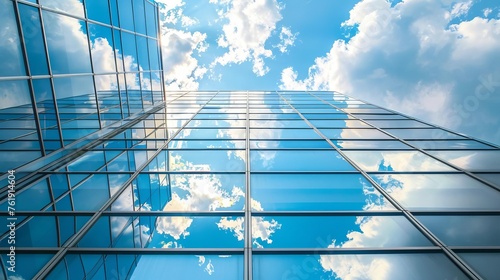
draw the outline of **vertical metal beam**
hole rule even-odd
[[[42,131],[37,107],[36,100],[32,78],[31,70],[29,65],[27,49],[23,31],[22,27],[21,18],[18,5],[19,5],[17,1],[13,1],[14,12],[16,17],[16,21],[18,30],[18,34],[20,39],[20,43],[23,55],[26,73],[29,77],[28,81],[29,92],[33,113],[36,129],[38,136],[38,140],[40,147],[42,157],[46,155],[43,139]]]
[[[252,274],[253,270],[252,263],[252,233],[251,200],[250,177],[250,140],[249,142],[250,131],[249,122],[250,124],[249,115],[249,93],[247,90],[246,95],[246,101],[245,140],[245,204],[244,231],[245,229],[244,248],[244,280],[253,280]]]

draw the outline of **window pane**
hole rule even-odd
[[[45,51],[44,43],[41,31],[41,24],[39,14],[37,8],[21,4],[19,4],[19,8],[26,47],[30,69],[32,75],[44,75],[48,74],[48,70],[47,59]]]
[[[453,171],[454,169],[420,152],[412,151],[344,151],[345,155],[351,159],[364,170],[369,171],[394,171],[398,172],[409,171]]]
[[[253,216],[252,221],[252,227],[259,229],[252,232],[254,248],[333,248],[344,248],[405,247],[432,246],[432,243],[403,216],[306,216]],[[331,240],[331,244],[326,243],[318,244],[318,238],[327,238]]]
[[[459,256],[464,259],[466,263],[470,265],[483,279],[493,279],[497,278],[500,273],[500,266],[498,265],[500,262],[500,253],[459,253]]]
[[[495,150],[493,151],[430,151],[429,153],[433,155],[459,167],[467,170],[486,171],[500,171],[499,161],[500,157],[500,150]]]
[[[393,174],[391,175],[372,175],[375,181],[381,186],[395,199],[401,204],[411,210],[496,210],[500,209],[500,193],[492,188],[483,184],[480,182],[462,174],[427,174],[423,175],[413,174]]]
[[[79,20],[47,11],[43,11],[43,17],[49,54],[51,67],[54,74],[91,73],[89,48],[87,36],[87,32],[84,21]]]
[[[0,0],[0,18],[2,18],[2,44],[0,44],[0,52],[2,55],[2,67],[0,67],[0,76],[21,76],[26,75],[21,47],[14,10],[13,8],[15,3],[9,0]],[[4,94],[0,95],[0,96],[4,96]]]
[[[253,171],[331,171],[335,170],[340,171],[353,171],[356,170],[335,151],[314,151],[300,150],[288,151],[284,150],[268,151],[263,150],[257,151],[255,150],[250,152],[251,160],[251,167]]]
[[[339,254],[325,255],[253,255],[253,277],[260,280],[291,279],[333,279],[413,279],[417,280],[424,279],[468,279],[445,255],[434,253],[429,254],[370,254],[356,255],[352,254],[346,255]]]
[[[442,241],[449,246],[500,246],[500,239],[498,238],[500,235],[500,216],[417,216],[417,219],[423,223],[425,227],[429,229]]]
[[[325,211],[337,210],[342,211],[369,210],[389,210],[394,209],[392,205],[365,179],[361,175],[355,174],[253,174],[251,177],[252,199],[259,202],[263,210],[272,211],[276,210]]]

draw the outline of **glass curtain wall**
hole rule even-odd
[[[499,275],[500,245],[500,186],[499,147],[334,92],[295,92],[285,91],[263,92],[168,92],[164,107],[154,107],[124,123],[112,127],[98,139],[92,140],[45,166],[36,161],[15,172],[26,174],[16,187],[16,268],[16,272],[9,271],[9,229],[5,227],[0,238],[3,277],[50,279],[402,279],[492,279]],[[8,207],[8,198],[6,194],[0,204],[2,211]],[[10,217],[7,212],[1,212],[6,225]]]

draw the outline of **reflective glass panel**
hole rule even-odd
[[[430,151],[429,153],[442,159],[461,168],[468,170],[487,171],[492,170],[496,171],[500,171],[500,150],[496,150],[494,151]]]
[[[2,31],[1,29],[2,42],[0,45],[0,52],[2,55],[2,67],[0,67],[0,76],[22,76],[26,74],[25,70],[24,63],[16,20],[14,9],[14,2],[9,0],[0,0],[0,17],[2,20]],[[0,96],[4,96],[3,92],[2,90]]]
[[[449,246],[500,246],[500,239],[498,238],[500,235],[500,216],[470,216],[417,216],[417,219],[422,222],[425,227],[429,229],[442,241]]]
[[[480,182],[462,174],[427,174],[423,175],[415,174],[393,174],[389,175],[372,175],[372,178],[390,194],[395,199],[401,204],[411,210],[464,210],[468,209],[475,210],[496,210],[500,209],[500,193],[492,188],[483,184]]]
[[[484,279],[493,279],[497,278],[500,274],[500,266],[498,265],[500,262],[500,253],[458,253],[459,256],[478,273]]]
[[[414,151],[344,151],[345,155],[351,159],[364,170],[369,171],[394,171],[398,172],[403,171],[453,171],[454,169],[420,152]]]
[[[386,129],[384,130],[395,136],[402,139],[460,139],[464,139],[464,137],[453,133],[448,132],[444,130],[431,128],[432,129],[425,129],[416,128],[412,129]]]
[[[280,150],[275,150],[271,151],[263,150],[254,150],[250,152],[251,168],[254,171],[331,171],[335,170],[342,171],[353,171],[355,170],[338,152],[325,150],[321,151],[293,150],[294,151]]]
[[[338,210],[342,211],[357,210],[366,210],[364,211],[377,210],[394,209],[392,205],[364,178],[358,174],[252,174],[251,179],[252,199],[260,203],[260,209],[253,209],[259,211],[265,210],[270,211],[279,210],[320,211]]]
[[[260,280],[293,279],[413,279],[417,280],[424,279],[468,279],[445,255],[435,253],[423,254],[352,254],[346,255],[340,254],[322,255],[253,255],[253,277]]]
[[[44,43],[41,31],[41,24],[38,9],[27,5],[19,4],[19,9],[26,47],[31,75],[41,75],[48,74],[48,70],[47,59],[45,51]]]
[[[403,216],[306,216],[253,216],[252,221],[252,228],[260,229],[252,232],[254,248],[336,248],[393,247],[432,246],[432,243]],[[321,239],[331,240],[331,243],[318,244]]]
[[[54,74],[91,73],[89,47],[87,36],[87,32],[84,21],[43,10],[43,16],[44,24],[50,59],[51,68]],[[53,1],[60,3],[60,1]]]
[[[408,143],[413,145],[421,149],[492,149],[492,147],[473,140],[456,140],[434,141],[427,141],[423,140],[421,141],[408,141]]]

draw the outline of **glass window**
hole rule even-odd
[[[156,13],[156,9],[153,5],[148,2],[147,1],[145,6],[146,14],[146,19],[147,31],[147,35],[153,37],[157,38],[157,28]],[[152,68],[155,69],[157,68]]]
[[[51,67],[54,74],[91,73],[89,47],[86,27],[84,21],[43,10],[43,16]],[[63,3],[56,1],[50,1],[56,3]]]
[[[471,140],[447,140],[435,141],[429,140],[431,141],[420,140],[422,141],[408,141],[408,143],[413,145],[418,148],[426,150],[437,149],[492,149],[493,147],[483,144],[477,141]]]
[[[382,132],[375,129],[348,129],[350,128],[344,129],[327,129],[321,128],[323,129],[319,129],[323,135],[324,135],[328,138],[333,139],[352,139],[356,140],[363,139],[391,139],[393,138],[387,135]]]
[[[370,126],[358,120],[310,120],[311,123],[315,126],[319,128],[370,128]]]
[[[187,174],[173,174],[169,175],[160,175],[161,186],[167,189],[171,192],[171,199],[164,208],[165,211],[234,211],[243,210],[245,201],[245,176],[242,174],[197,174],[193,175]]]
[[[498,265],[500,262],[500,253],[491,253],[459,253],[459,256],[464,259],[466,263],[470,265],[483,279],[493,279],[497,278],[500,273],[500,266]]]
[[[103,23],[110,24],[110,17],[109,10],[108,1],[94,0],[86,0],[85,2],[87,14],[88,19],[98,21]]]
[[[264,210],[271,211],[280,210],[291,211],[359,211],[363,210],[367,211],[376,210],[395,209],[365,178],[358,174],[251,174],[252,199],[259,202],[262,210],[256,209],[260,211]]]
[[[46,0],[39,0],[39,3],[43,6],[50,8],[70,14],[76,16],[83,18],[84,14],[83,5],[81,0],[77,0],[73,1],[69,5],[66,3],[62,1]]]
[[[160,59],[158,51],[159,46],[158,41],[150,39],[148,39],[148,44],[149,56],[150,66],[151,70],[160,70]]]
[[[18,106],[29,104],[31,104],[30,94],[29,92],[28,85],[26,80],[16,80],[14,81],[0,81],[0,109],[12,108]],[[30,108],[26,108],[26,114],[33,114],[33,110]],[[8,114],[13,113],[3,110],[0,113],[3,114]]]
[[[414,151],[349,151],[345,150],[344,154],[351,159],[362,169],[366,171],[376,172],[377,171],[394,171],[398,172],[415,171],[455,171],[452,168],[420,152]]]
[[[15,13],[13,8],[16,3],[8,0],[0,0],[0,18],[2,18],[2,44],[0,44],[0,52],[2,55],[2,67],[0,67],[0,76],[21,76],[26,75],[24,63],[16,20]],[[4,96],[3,91],[0,96]],[[1,104],[0,108],[2,108]]]
[[[419,128],[430,127],[429,125],[413,120],[370,120],[369,123],[377,127],[382,128]]]
[[[420,222],[448,246],[500,246],[500,239],[498,238],[500,235],[500,216],[438,216],[419,216],[416,217]]]
[[[75,211],[95,211],[102,207],[109,198],[110,194],[109,189],[109,183],[106,175],[96,175],[91,176],[84,182],[76,187],[72,192],[73,196],[74,208]]]
[[[264,141],[250,140],[250,148],[253,149],[317,149],[315,148],[328,149],[333,147],[326,141],[322,139],[316,140],[302,140],[304,141],[296,140]]]
[[[139,70],[137,65],[138,61],[137,57],[136,40],[136,36],[130,33],[126,32],[121,32],[121,41],[123,48],[123,52],[125,67],[125,71],[137,71]],[[130,89],[132,86],[134,81],[130,79],[130,77],[126,75],[127,81],[127,85]],[[124,3],[129,1],[123,1]],[[120,5],[122,2],[120,0]]]
[[[282,139],[321,139],[321,136],[312,129],[250,129],[250,139],[275,139],[279,140]]]
[[[209,150],[199,151],[177,150],[168,152],[168,171],[180,171],[184,170],[188,171],[228,171],[232,172],[243,171],[245,170],[245,151],[241,150]]]
[[[35,274],[54,256],[51,254],[25,254],[18,251],[15,256],[15,273],[9,270],[7,265],[10,258],[6,253],[1,255],[2,262],[6,267],[5,269],[7,277],[6,279],[12,280],[19,279],[34,279]],[[5,274],[0,274],[3,276]]]
[[[274,129],[285,128],[310,128],[308,124],[305,121],[301,120],[282,120],[278,121],[274,120],[250,120],[250,127],[255,128],[270,128]]]
[[[372,175],[372,178],[381,186],[396,200],[403,206],[413,210],[496,210],[500,209],[500,193],[492,188],[472,178],[462,174],[392,174],[390,175]]]
[[[341,248],[408,247],[431,246],[433,244],[403,216],[289,216],[252,216],[252,227],[259,229],[252,232],[254,248],[333,248]],[[331,239],[331,243],[318,244],[318,239]]]
[[[150,70],[147,41],[149,41],[144,37],[140,36],[136,36],[137,47],[138,51],[138,59],[139,67],[143,70],[145,71]],[[144,0],[140,0],[141,3]]]
[[[356,140],[349,141],[341,140],[331,140],[338,148],[345,149],[410,149],[412,148],[399,141],[393,141],[391,140],[387,141],[365,140],[356,141]]]
[[[475,175],[497,186],[498,187],[500,187],[500,173],[475,173]]]
[[[243,280],[243,255],[225,255],[145,255],[140,258],[135,269],[132,271],[131,279],[154,279],[161,275],[167,275],[173,279],[220,279]]]
[[[441,129],[433,128],[429,129],[421,128],[414,128],[410,129],[384,129],[389,133],[399,138],[407,140],[408,139],[464,139],[464,137],[457,134],[451,133]]]
[[[245,129],[183,129],[180,133],[175,136],[175,139],[233,139],[245,139],[245,135],[246,133]]]
[[[47,59],[45,51],[44,43],[41,31],[41,24],[38,9],[27,5],[19,4],[19,9],[26,47],[31,75],[48,75],[48,70]]]
[[[89,23],[89,32],[92,43],[92,47],[91,51],[94,70],[95,73],[105,73],[116,72],[115,57],[115,48],[113,43],[112,30],[108,27],[96,24]],[[110,81],[107,86],[101,86],[100,89],[106,88],[110,88],[112,84]],[[115,75],[114,88],[117,88],[116,83],[116,77]]]
[[[459,167],[467,170],[484,171],[500,171],[499,161],[500,157],[500,150],[493,150],[491,151],[429,151],[429,153],[450,163]]]
[[[146,22],[145,13],[144,0],[133,0],[134,21],[135,25],[135,30],[137,33],[146,34]],[[152,21],[156,22],[154,18],[149,18],[148,21]]]
[[[120,23],[120,27],[131,31],[134,31],[134,25],[133,10],[131,0],[117,0],[119,15]]]
[[[411,254],[368,254],[294,255],[253,255],[253,277],[260,280],[291,279],[380,279],[413,279],[417,280],[422,279],[468,279],[444,254],[432,253]],[[324,243],[325,239],[319,239]]]
[[[339,154],[335,151],[327,151],[295,150],[291,151],[283,150],[275,150],[271,151],[263,150],[254,150],[250,152],[251,160],[251,167],[253,171],[335,171],[354,171],[355,169]]]

